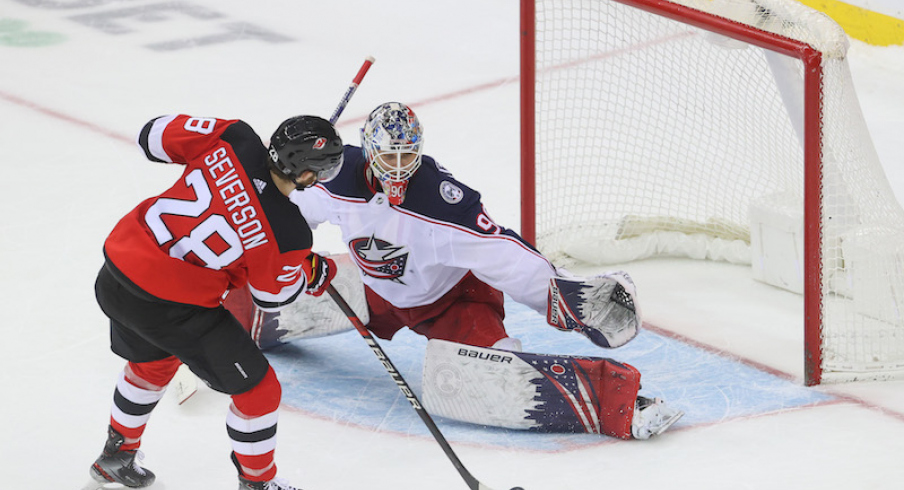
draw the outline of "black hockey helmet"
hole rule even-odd
[[[288,119],[280,124],[270,140],[269,156],[272,166],[281,174],[294,181],[305,171],[309,170],[315,173],[320,182],[329,181],[339,173],[343,160],[343,142],[332,124],[326,120],[316,116],[297,116]]]

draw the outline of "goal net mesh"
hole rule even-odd
[[[827,380],[894,377],[904,372],[904,217],[878,161],[858,103],[846,61],[847,40],[842,30],[826,16],[789,0],[674,0],[680,4],[809,44],[823,54],[820,214],[804,217],[804,63],[797,59],[612,0],[536,1],[536,159],[536,224],[538,248],[556,261],[568,257],[596,264],[622,263],[654,256],[680,256],[758,265],[751,248],[751,208],[759,206],[791,217],[800,216],[801,225],[821,217],[821,291],[803,291],[821,296],[823,370]]]

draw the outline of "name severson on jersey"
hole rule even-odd
[[[232,160],[228,155],[224,147],[219,147],[204,159],[209,175],[213,178],[220,195],[223,200],[235,229],[242,241],[243,247],[247,250],[261,245],[269,241],[260,220],[256,218],[258,212],[252,203],[243,183],[237,173]]]

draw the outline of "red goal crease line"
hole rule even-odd
[[[644,322],[643,328],[660,336],[678,341],[685,344],[720,357],[727,358],[762,372],[793,382],[800,382],[797,378],[791,374],[771,367],[764,364],[698,341],[672,331]],[[904,413],[871,403],[865,400],[833,390],[826,385],[822,385],[819,390],[834,397],[839,401],[848,402],[872,410],[879,411],[892,418],[904,423]],[[805,406],[800,408],[812,408],[835,403],[821,403],[815,405]]]

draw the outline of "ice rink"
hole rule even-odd
[[[124,362],[109,351],[107,322],[94,301],[93,283],[103,259],[101,245],[114,224],[140,201],[170,186],[182,169],[147,162],[132,138],[150,118],[171,113],[246,119],[265,139],[284,118],[305,112],[329,117],[366,55],[377,59],[338,125],[345,142],[358,144],[358,127],[371,108],[384,101],[399,100],[412,104],[425,128],[425,151],[481,193],[495,221],[519,229],[518,1],[510,0],[393,3],[347,0],[329,2],[89,0],[0,0],[0,166],[6,170],[0,182],[0,292],[5,308],[0,349],[0,421],[0,464],[5,488],[78,489],[87,481],[88,468],[103,445],[114,383]],[[536,434],[478,427],[436,419],[466,466],[483,483],[494,489],[573,490],[596,488],[898,490],[904,480],[904,382],[875,382],[803,387],[802,298],[747,279],[749,267],[678,260],[649,260],[629,265],[649,326],[635,341],[616,351],[601,351],[581,337],[553,331],[538,314],[510,302],[506,323],[528,351],[613,357],[639,367],[646,393],[663,397],[688,413],[674,429],[653,441],[626,441],[581,434]],[[305,490],[468,488],[359,335],[350,333],[283,346],[269,353],[285,388],[277,454],[280,475]],[[154,490],[235,488],[236,480],[224,423],[229,398],[204,388],[181,407],[170,394],[159,403],[142,441],[146,465],[159,475]],[[877,48],[853,41],[849,61],[869,129],[899,202],[904,200],[904,46]],[[405,333],[383,346],[407,380],[419,389],[424,339]],[[343,251],[337,232],[321,229],[315,235],[315,251]],[[575,273],[594,272],[599,268],[576,266]]]

